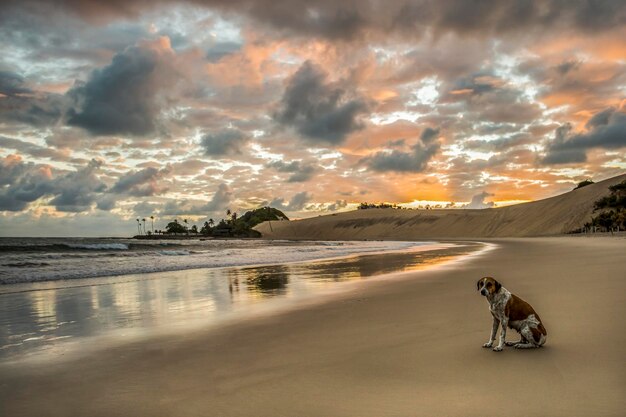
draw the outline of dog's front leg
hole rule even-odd
[[[497,346],[492,349],[495,351],[502,351],[505,344],[505,340],[507,327],[508,323],[508,318],[505,317],[501,322],[501,330],[500,335],[499,342]]]
[[[491,348],[493,345],[494,340],[495,342],[496,335],[500,322],[496,317],[493,317],[493,321],[491,333],[489,341],[482,346],[485,348]]]

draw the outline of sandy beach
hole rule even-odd
[[[3,365],[0,369],[0,414],[4,416],[173,416],[523,416],[621,416],[626,406],[626,339],[620,319],[625,313],[626,238],[622,237],[592,237],[524,238],[493,240],[498,248],[466,261],[396,276],[387,276],[358,285],[337,299],[255,319],[182,335],[163,336],[57,362]],[[540,314],[549,332],[545,348],[522,351],[509,348],[499,353],[480,347],[488,338],[490,319],[486,301],[475,292],[475,280],[484,275],[493,275],[513,292],[530,302]]]

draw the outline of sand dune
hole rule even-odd
[[[294,221],[266,222],[256,227],[265,238],[288,239],[324,239],[328,240],[393,239],[483,237],[520,237],[556,235],[566,233],[580,227],[591,218],[594,201],[609,193],[608,187],[626,179],[625,174],[547,199],[500,208],[476,210],[467,209],[411,210],[377,209],[360,210]]]

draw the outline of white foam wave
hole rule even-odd
[[[67,244],[68,247],[76,249],[97,250],[128,250],[129,248],[128,244],[118,243],[99,243],[97,244]]]
[[[163,250],[156,253],[160,255],[171,256],[180,256],[189,255],[190,253],[189,251],[183,250]]]

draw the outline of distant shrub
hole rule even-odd
[[[574,189],[574,190],[585,187],[585,186],[590,185],[594,183],[591,179],[587,179],[587,180],[582,181],[578,183],[578,184]]]
[[[594,212],[600,212],[593,217],[590,223],[585,224],[585,228],[594,227],[599,227],[607,231],[620,230],[626,230],[626,179],[622,182],[609,187],[610,194],[594,202]]]

